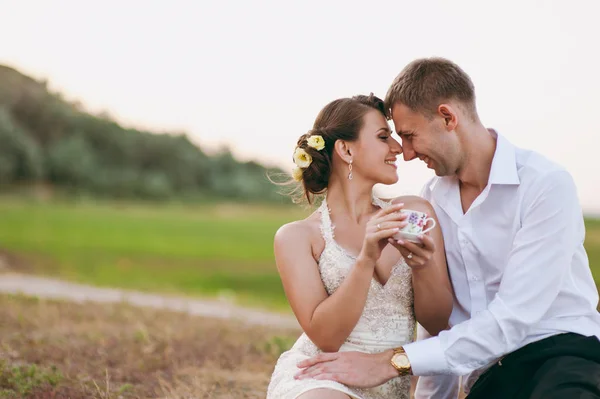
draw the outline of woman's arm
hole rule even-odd
[[[290,224],[283,226],[275,235],[275,258],[284,289],[291,307],[303,330],[314,343],[322,350],[326,352],[333,352],[337,351],[357,323],[363,310],[373,273],[374,265],[363,261],[358,261],[333,295],[328,296],[321,279],[317,263],[313,257],[307,227]]]
[[[318,265],[313,256],[310,240],[310,228],[301,222],[297,222],[282,226],[275,235],[274,245],[276,262],[287,298],[303,330],[314,343],[324,352],[334,352],[338,350],[355,326],[362,314],[373,275],[375,264],[384,246],[381,242],[387,245],[387,239],[396,233],[395,226],[403,226],[403,215],[386,210],[382,217],[370,222],[373,226],[368,225],[364,244],[355,264],[336,291],[330,297],[326,292],[319,272]],[[385,224],[385,229],[379,230],[374,227],[378,223]]]

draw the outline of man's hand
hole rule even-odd
[[[312,358],[298,363],[297,366],[302,369],[295,376],[296,379],[303,379],[312,378],[322,380],[330,380],[338,382],[348,386],[364,388],[374,387],[382,384],[393,378],[398,376],[397,370],[391,365],[390,360],[393,354],[391,350],[376,354],[370,354],[359,352],[350,352],[322,353]]]

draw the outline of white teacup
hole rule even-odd
[[[421,241],[418,237],[418,235],[424,234],[432,230],[436,225],[435,219],[428,217],[426,213],[408,209],[402,209],[401,212],[405,213],[409,216],[405,220],[408,224],[392,237],[397,240],[402,239],[416,243],[421,243]],[[432,226],[425,228],[430,221]]]

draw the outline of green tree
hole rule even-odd
[[[11,115],[7,112],[5,108],[0,107],[0,183],[6,183],[35,181],[43,176],[43,157],[38,144],[26,134],[12,119]]]

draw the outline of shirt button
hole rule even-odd
[[[473,281],[477,281],[480,279],[476,276],[472,276],[471,279]]]

